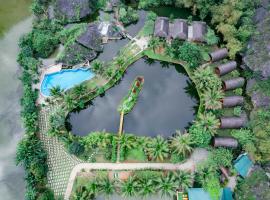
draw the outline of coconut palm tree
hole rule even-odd
[[[202,96],[203,101],[206,109],[210,109],[215,110],[220,109],[222,108],[222,104],[220,100],[224,97],[224,94],[221,89],[209,89],[205,90]]]
[[[195,126],[199,126],[203,128],[205,130],[203,131],[209,132],[213,137],[216,134],[217,130],[219,127],[220,123],[218,119],[216,117],[212,112],[208,112],[204,113],[199,113],[196,121],[195,122]]]
[[[89,182],[86,186],[87,191],[91,194],[95,196],[100,192],[99,185],[97,180],[92,180],[94,181]]]
[[[64,97],[64,99],[65,107],[69,110],[71,110],[75,108],[76,104],[75,100],[68,94],[67,93]]]
[[[56,98],[58,98],[62,96],[63,91],[59,85],[52,87],[50,90],[51,97],[52,96]]]
[[[147,144],[146,149],[147,153],[151,160],[155,160],[162,161],[166,158],[168,158],[169,154],[169,149],[167,141],[162,137],[159,135],[150,142]]]
[[[160,42],[159,38],[155,37],[152,37],[148,44],[148,47],[153,49],[154,53],[156,53],[156,49],[159,45],[160,47]]]
[[[100,191],[104,194],[108,196],[113,194],[115,191],[115,189],[114,182],[109,179],[110,178],[106,178],[100,181]]]
[[[136,145],[136,139],[134,135],[128,134],[122,134],[119,138],[120,143],[122,148],[125,148],[126,150],[130,150],[134,148]]]
[[[95,73],[102,74],[102,73],[104,69],[104,63],[101,61],[97,59],[95,60],[91,63],[91,68]]]
[[[138,192],[141,196],[146,197],[151,195],[155,193],[155,185],[156,185],[153,179],[149,178],[151,179],[148,179],[144,178],[139,181],[139,186],[138,190],[139,190]]]
[[[174,179],[171,173],[168,173],[170,174],[164,177],[160,177],[162,178],[157,179],[157,187],[158,191],[160,191],[162,196],[166,196],[170,197],[174,195],[176,190],[176,185],[174,181]]]
[[[177,172],[173,172],[173,175],[175,182],[178,186],[181,191],[187,191],[188,188],[192,187],[193,181],[193,175],[188,172],[184,171],[175,171]]]
[[[138,182],[134,179],[135,178],[129,177],[127,181],[123,181],[121,185],[121,191],[123,196],[126,197],[131,197],[136,195],[138,186]]]
[[[118,66],[121,67],[125,64],[125,59],[122,57],[117,57],[117,59],[115,61]]]
[[[192,151],[193,150],[192,145],[193,143],[189,134],[181,134],[180,130],[176,130],[176,134],[175,136],[171,138],[171,143],[170,145],[174,152],[180,156],[182,156],[187,157]]]
[[[87,89],[85,85],[76,85],[78,86],[74,87],[74,91],[76,95],[76,96],[80,97],[86,92],[86,88]]]

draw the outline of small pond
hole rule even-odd
[[[61,90],[66,90],[71,88],[81,83],[94,77],[94,73],[89,70],[90,69],[78,68],[80,69],[76,69],[62,70],[61,71],[45,75],[41,85],[41,90],[42,94],[46,96],[50,96],[50,91],[53,87],[60,86]]]
[[[125,115],[124,122],[124,131],[138,135],[155,136],[159,134],[165,136],[170,136],[174,133],[176,129],[184,130],[194,118],[194,115],[196,111],[195,107],[197,106],[196,91],[190,82],[182,66],[178,65],[170,65],[167,63],[161,63],[156,61],[140,59],[129,67],[126,74],[123,79],[119,84],[107,91],[103,97],[98,97],[93,100],[91,105],[80,111],[70,113],[68,120],[72,132],[77,135],[83,136],[88,134],[92,131],[100,131],[104,130],[117,133],[119,124],[119,115],[117,108],[121,100],[127,93],[134,79],[138,76],[144,76],[145,82],[137,103],[131,113]]]

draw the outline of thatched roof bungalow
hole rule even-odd
[[[233,90],[237,88],[243,87],[245,83],[245,79],[243,77],[239,77],[237,78],[231,79],[223,81],[223,89],[226,90]]]
[[[226,108],[232,107],[239,106],[243,105],[244,101],[244,97],[242,96],[227,96],[229,97],[225,97],[221,100],[222,104],[223,107]]]
[[[205,35],[207,32],[207,26],[205,22],[199,21],[194,21],[192,24],[192,31],[191,31],[192,33],[190,39],[195,42],[205,42]]]
[[[86,17],[92,13],[93,13],[93,9],[91,8],[90,1],[88,0],[56,0],[54,6],[54,10],[56,18],[63,20],[65,20],[68,22],[75,22],[80,20],[81,19]]]
[[[169,19],[166,17],[158,17],[155,22],[154,36],[158,37],[167,38],[169,34]]]
[[[235,139],[231,137],[215,137],[214,140],[213,144],[215,148],[216,147],[222,147],[233,148],[237,148],[238,146],[238,141]]]
[[[96,51],[102,51],[103,48],[102,43],[102,37],[98,29],[98,25],[94,23],[90,23],[92,24],[89,24],[85,32],[84,32],[75,40],[79,43],[87,48],[92,49]]]
[[[186,20],[180,19],[176,19],[175,18],[174,23],[170,24],[169,29],[169,37],[173,39],[177,39],[186,40],[188,36],[188,25]]]
[[[223,49],[219,49],[213,52],[212,52],[209,54],[211,58],[211,61],[214,62],[221,60],[227,57],[228,56],[228,52],[227,48],[221,48]]]
[[[234,70],[236,69],[237,65],[238,64],[234,61],[229,61],[231,62],[228,62],[224,64],[220,65],[215,68],[215,71],[217,75],[222,76],[229,73]]]
[[[245,127],[247,123],[247,116],[245,115],[243,115],[239,117],[232,116],[234,117],[224,117],[220,118],[220,128],[223,129],[235,129]]]

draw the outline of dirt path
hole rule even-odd
[[[75,166],[71,172],[64,198],[66,200],[68,200],[71,194],[74,182],[78,173],[83,170],[141,170],[145,169],[162,170],[184,170],[194,172],[195,169],[197,165],[208,158],[208,154],[207,150],[203,149],[195,149],[195,150],[191,156],[186,162],[181,164],[163,163],[81,163]]]

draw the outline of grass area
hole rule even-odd
[[[154,30],[155,21],[150,20],[146,21],[146,22],[144,26],[140,31],[138,34],[139,38],[141,36],[146,36],[144,37],[149,36],[151,36],[153,34]]]
[[[144,152],[141,148],[136,148],[138,149],[132,149],[132,150],[128,152],[127,159],[126,161],[128,162],[129,161],[136,161],[141,162],[139,161],[143,162],[148,160],[147,159]]]

